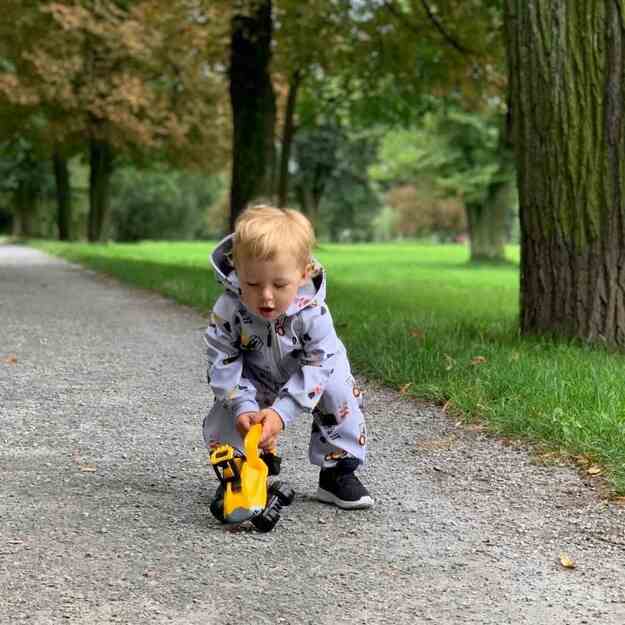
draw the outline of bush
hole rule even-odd
[[[109,237],[115,240],[132,242],[144,239],[159,239],[184,240],[216,236],[220,234],[221,224],[212,224],[208,222],[208,211],[219,199],[224,187],[223,180],[219,177],[179,171],[157,170],[143,171],[128,167],[116,171],[113,177]]]
[[[409,185],[395,186],[386,195],[386,201],[395,214],[396,219],[394,223],[395,235],[403,237],[420,237],[435,235],[442,240],[452,240],[466,230],[466,224],[464,207],[461,200],[451,197],[443,198],[437,195],[431,186],[422,181],[419,186]]]

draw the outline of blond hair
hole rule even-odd
[[[305,268],[311,261],[311,255],[315,242],[314,230],[308,218],[298,211],[291,209],[282,209],[263,204],[249,207],[240,214],[235,223],[232,257],[235,267],[240,266],[241,261],[246,259],[265,260],[273,260],[280,251],[286,251],[295,257],[300,267]]]

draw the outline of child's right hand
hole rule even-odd
[[[284,429],[284,424],[280,416],[273,410],[269,408],[256,412],[251,412],[241,413],[236,419],[235,425],[237,430],[243,438],[254,424],[262,423],[263,427],[262,436],[259,445],[260,448],[267,451],[273,451],[276,447],[278,434]]]
[[[261,417],[259,412],[247,412],[239,414],[236,420],[235,425],[237,430],[243,438],[247,434],[252,425],[256,424],[261,422]]]

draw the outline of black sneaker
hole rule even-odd
[[[268,468],[268,476],[275,476],[279,475],[281,468],[281,459],[282,458],[271,452],[264,452],[260,454],[260,458],[264,461]]]
[[[340,460],[335,467],[321,469],[319,476],[319,484],[317,492],[317,499],[323,502],[335,505],[344,509],[362,509],[371,507],[374,503],[366,488],[355,475],[354,471],[359,462],[354,458]]]

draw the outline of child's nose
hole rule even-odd
[[[270,287],[264,287],[261,292],[263,300],[267,302],[271,301],[272,299],[272,291]]]

